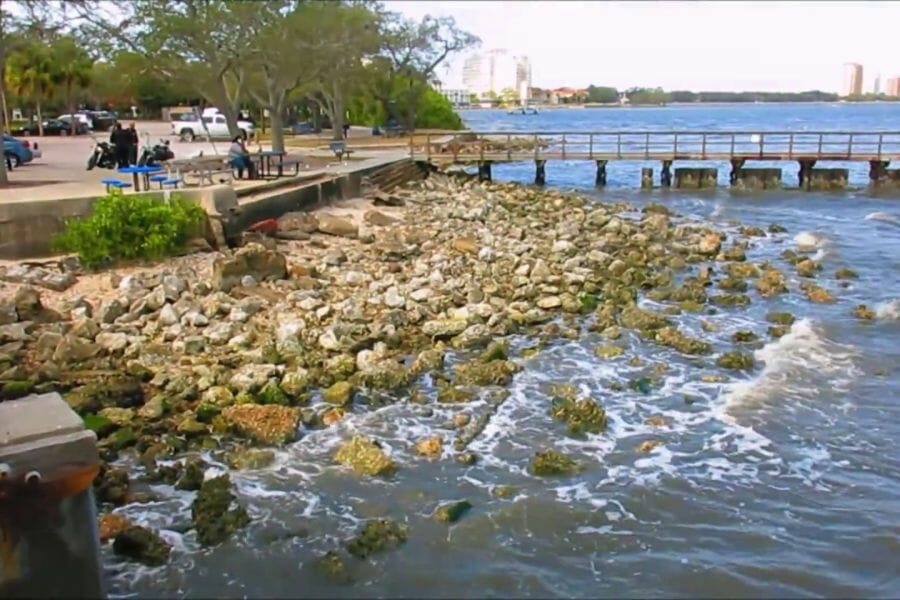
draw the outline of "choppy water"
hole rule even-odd
[[[192,532],[184,533],[192,496],[163,485],[153,488],[167,501],[125,507],[125,514],[162,530],[175,547],[170,565],[156,569],[135,567],[104,556],[115,595],[234,597],[514,597],[674,597],[900,597],[900,454],[896,449],[900,420],[900,202],[859,193],[827,194],[788,192],[757,195],[644,193],[610,189],[597,197],[634,202],[662,201],[679,213],[705,219],[733,231],[733,221],[754,225],[783,224],[790,232],[752,240],[747,260],[771,259],[784,267],[777,255],[812,235],[824,269],[818,281],[837,295],[834,305],[812,304],[796,294],[704,315],[675,316],[684,329],[711,341],[716,352],[734,347],[729,336],[738,329],[752,329],[763,340],[753,345],[758,368],[723,383],[702,383],[698,374],[717,372],[709,359],[695,360],[626,335],[627,353],[622,357],[598,360],[592,352],[600,337],[586,332],[578,342],[561,340],[527,362],[487,429],[469,447],[482,457],[477,466],[461,466],[451,459],[431,462],[414,456],[411,444],[431,432],[450,434],[442,427],[460,406],[394,404],[375,411],[361,410],[332,429],[310,433],[280,453],[276,465],[263,471],[231,474],[255,521],[229,544],[200,551]],[[789,128],[773,118],[795,119],[798,127],[885,129],[900,124],[900,106],[818,106],[625,109],[617,118],[650,127],[706,125],[725,120],[751,128]],[[364,519],[386,515],[409,524],[411,536],[403,547],[351,564],[356,583],[342,586],[327,581],[311,562],[352,534]],[[571,381],[603,404],[610,418],[608,432],[569,440],[549,416],[545,384]],[[362,480],[330,465],[336,443],[350,431],[363,431],[381,439],[402,467],[391,480]],[[566,452],[588,467],[579,476],[537,479],[525,471],[533,451],[549,445]],[[429,517],[438,502],[466,498],[475,508],[449,529]],[[592,174],[578,166],[548,164],[548,183],[575,186],[591,183]],[[769,310],[789,310],[799,318],[787,336],[769,342],[764,315]],[[645,394],[627,389],[628,379],[667,364],[662,386]],[[858,302],[877,308],[878,319],[861,323],[849,313]],[[861,275],[844,289],[832,277],[838,266],[849,266]],[[516,486],[516,496],[501,500],[490,493],[496,485]],[[635,448],[649,438],[665,442],[646,455]],[[516,178],[516,167],[495,168],[494,178]],[[649,416],[663,416],[669,424],[661,429],[644,423]],[[715,333],[702,332],[701,320],[720,326]],[[486,397],[472,406],[472,412],[488,409]],[[575,128],[584,111],[569,111]],[[643,366],[629,366],[631,356],[643,358]],[[470,122],[490,115],[471,113]],[[562,110],[546,118],[565,119]],[[615,111],[598,111],[605,120]]]

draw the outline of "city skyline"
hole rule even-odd
[[[507,47],[513,54],[528,54],[534,73],[533,86],[544,88],[608,85],[623,89],[631,87],[661,87],[667,90],[792,92],[814,90],[841,92],[842,82],[841,65],[851,62],[863,64],[867,73],[883,73],[883,81],[900,73],[900,56],[896,53],[893,28],[900,16],[900,2],[664,2],[465,2],[455,1],[411,2],[388,0],[385,7],[419,20],[427,14],[454,17],[460,27],[482,38],[481,50]],[[462,67],[469,53],[454,57],[437,74],[446,87],[462,87]],[[863,90],[871,90],[872,78],[863,82]],[[640,43],[641,37],[653,43]]]

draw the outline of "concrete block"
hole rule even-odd
[[[843,168],[812,168],[810,176],[809,189],[821,191],[846,189],[849,175],[849,169]]]
[[[715,188],[717,184],[718,169],[714,168],[694,168],[682,167],[675,169],[675,187],[679,189]]]
[[[873,183],[880,189],[893,190],[900,190],[900,169],[886,169],[881,177]]]
[[[46,394],[0,403],[0,510],[11,513],[14,519],[1,519],[3,543],[11,545],[10,552],[0,553],[0,597],[101,597],[103,593],[98,536],[92,488],[92,482],[99,468],[96,435],[84,428],[82,421],[63,400],[59,394]]]
[[[742,168],[737,173],[737,179],[733,185],[735,189],[755,190],[770,189],[780,189],[782,186],[782,169],[778,168]]]
[[[653,186],[653,168],[641,168],[641,189],[651,189]]]

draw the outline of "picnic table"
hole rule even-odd
[[[145,191],[150,191],[149,175],[153,173],[157,173],[163,170],[163,167],[158,165],[146,165],[144,166],[133,166],[119,167],[117,170],[118,173],[127,174],[132,174],[134,188],[136,192],[142,191],[141,184],[143,181]]]
[[[258,173],[260,178],[272,177],[272,159],[277,157],[277,173],[276,177],[282,176],[285,152],[273,150],[262,150],[257,152],[255,156],[258,157]]]
[[[196,175],[201,186],[206,182],[210,185],[214,185],[213,176],[217,174],[227,174],[230,178],[233,175],[231,166],[228,164],[227,157],[223,156],[205,156],[199,157],[169,161],[170,167],[175,169],[177,176],[176,178],[181,179],[183,175]]]

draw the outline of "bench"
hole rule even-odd
[[[340,161],[343,161],[343,157],[346,156],[348,159],[353,152],[354,151],[347,148],[345,142],[341,141],[332,141],[329,145],[330,149]]]
[[[160,189],[163,189],[164,182],[169,179],[169,175],[155,175],[148,178],[150,182],[158,183]]]
[[[112,178],[107,178],[100,181],[106,186],[106,192],[109,193],[113,189],[117,189],[122,190],[132,186],[132,184],[127,182]]]
[[[295,176],[299,174],[301,164],[304,164],[302,160],[298,158],[285,156],[282,160],[279,167],[279,171],[278,175],[282,176],[284,171],[286,171],[288,167],[293,167]]]

